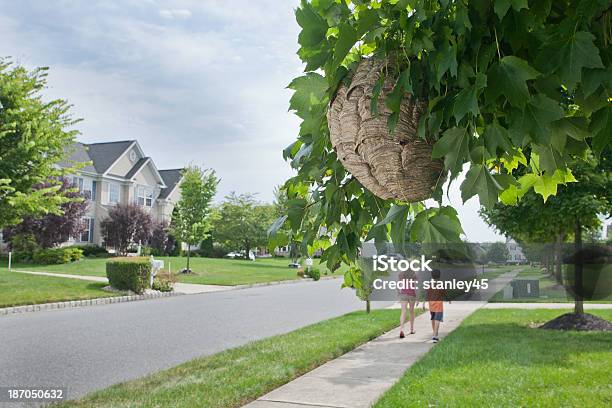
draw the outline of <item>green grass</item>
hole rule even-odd
[[[191,258],[190,267],[194,273],[193,275],[176,275],[179,282],[204,284],[225,285],[236,285],[298,279],[297,270],[288,267],[290,260],[282,258],[264,258],[253,261],[225,259],[201,258]],[[106,258],[87,258],[70,264],[52,265],[39,265],[23,263],[14,264],[14,268],[32,271],[42,271],[54,273],[59,273],[94,276],[106,276],[105,268]],[[176,272],[186,266],[186,257],[159,257],[155,258],[164,260],[166,270],[170,262],[171,271]],[[314,259],[314,265],[319,266],[322,275],[328,270],[324,267],[319,265],[319,259]]]
[[[73,279],[31,275],[15,272],[9,272],[4,268],[0,268],[0,307],[5,307],[73,300],[79,300],[95,298],[117,296],[117,293],[111,293],[101,290],[107,284]]]
[[[356,312],[322,322],[282,335],[272,337],[206,357],[200,358],[161,372],[136,380],[113,386],[62,406],[69,407],[155,407],[168,406],[220,408],[239,407],[309,371],[320,365],[353,349],[357,346],[376,337],[398,325],[399,310],[374,310],[368,315],[363,312]]]
[[[544,330],[529,327],[534,323],[543,323],[565,312],[560,310],[481,310],[469,317],[453,332],[405,373],[403,378],[384,394],[374,408],[421,407],[529,407],[612,406],[612,386],[610,382],[610,373],[612,369],[612,333],[594,332],[567,332]],[[607,319],[612,319],[612,310],[591,311]]]
[[[539,297],[535,298],[527,297],[523,298],[503,299],[503,289],[496,293],[489,301],[498,303],[509,302],[527,303],[531,302],[542,303],[562,302],[573,303],[574,299],[569,295],[563,286],[557,283],[555,279],[544,270],[539,267],[529,267],[529,266],[519,273],[515,279],[535,279],[539,280]],[[612,303],[612,295],[602,299],[586,303]]]

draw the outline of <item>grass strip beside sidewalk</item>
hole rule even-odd
[[[441,407],[512,407],[609,406],[612,401],[612,388],[610,381],[612,332],[568,332],[538,329],[534,327],[566,312],[562,310],[541,309],[537,310],[484,309],[474,313],[406,372],[402,379],[386,392],[376,404],[374,408],[420,407],[432,406]],[[612,310],[589,310],[589,312],[610,320],[612,316]]]
[[[209,408],[220,407],[239,407],[286,383],[328,361],[337,357],[397,326],[399,317],[399,310],[374,310],[369,315],[362,312],[355,312],[308,326],[289,333],[268,338],[216,354],[196,359],[173,368],[150,375],[143,378],[119,384],[91,394],[79,400],[67,402],[63,407],[125,407],[196,406]]]
[[[45,276],[30,275],[16,272],[10,272],[6,269],[0,267],[0,307],[6,307],[39,304],[75,300],[81,300],[97,298],[117,296],[123,293],[111,293],[101,289],[108,284],[74,279]]]

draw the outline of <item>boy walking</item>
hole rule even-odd
[[[443,320],[443,303],[445,292],[443,289],[433,289],[431,288],[427,290],[427,297],[429,305],[433,335],[432,340],[436,344],[439,340],[438,333],[440,324]],[[432,280],[437,281],[440,279],[441,273],[437,268],[431,271]],[[424,304],[422,308],[426,308]]]

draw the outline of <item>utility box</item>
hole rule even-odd
[[[513,289],[513,298],[539,298],[539,280],[535,279],[521,279],[510,282]]]
[[[509,300],[513,299],[513,287],[511,286],[505,286],[503,290],[503,299],[505,300]]]

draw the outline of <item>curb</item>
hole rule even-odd
[[[315,280],[311,278],[303,278],[299,279],[295,279],[259,283],[238,285],[232,286],[232,289],[228,289],[230,290],[245,289],[257,287],[271,286],[287,284],[295,284],[305,282],[315,282]],[[340,279],[344,276],[338,275],[336,276],[323,276],[319,279],[322,280]]]
[[[182,293],[168,292],[161,292],[157,293],[154,293],[138,295],[131,295],[89,299],[48,303],[0,308],[0,316],[5,315],[30,312],[34,312],[69,308],[87,306],[100,305],[129,302],[159,298],[178,296],[183,295]]]

